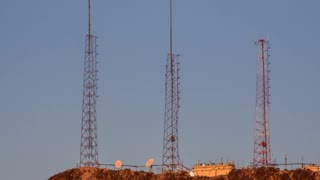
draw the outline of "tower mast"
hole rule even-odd
[[[98,160],[98,148],[97,129],[96,110],[97,88],[97,68],[96,55],[97,57],[96,46],[97,48],[96,41],[97,37],[91,34],[91,0],[88,0],[88,34],[86,35],[85,50],[84,68],[83,91],[82,111],[81,132],[80,158],[80,167],[93,167],[99,165]]]
[[[179,93],[180,93],[179,88],[180,83],[179,80],[180,79],[179,74],[179,55],[175,55],[173,52],[172,39],[173,39],[172,30],[172,0],[170,0],[170,52],[167,59],[166,71],[165,80],[165,102],[164,125],[163,145],[162,166],[162,171],[170,170],[173,171],[177,171],[182,168],[182,164],[180,162],[179,150],[178,141],[178,130],[179,108],[180,107],[179,100],[180,100]]]
[[[269,79],[270,81],[269,74],[270,70],[269,69],[269,59],[268,61],[269,55],[268,53],[269,49],[269,42],[263,39],[261,39],[254,43],[258,46],[258,57],[257,68],[256,91],[256,96],[255,119],[254,143],[254,147],[253,166],[256,167],[263,167],[268,166],[271,162],[270,138],[269,123],[269,103],[270,105],[269,98],[270,94],[269,93]]]

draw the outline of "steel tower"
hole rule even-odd
[[[97,37],[91,34],[91,0],[88,0],[88,34],[86,35],[85,48],[84,70],[83,89],[82,115],[81,135],[80,158],[80,167],[89,167],[98,166],[98,148],[97,131],[96,110],[97,88],[97,65],[96,58],[97,54],[96,49],[96,39]]]
[[[269,55],[268,53],[269,49],[269,42],[263,39],[261,39],[254,43],[258,46],[257,76],[256,83],[256,96],[255,119],[254,142],[254,147],[253,166],[256,167],[268,166],[271,162],[270,138],[269,123],[269,95],[270,97],[269,90],[269,79],[270,81],[269,74],[270,70],[269,69],[269,59],[268,61]]]
[[[163,146],[162,167],[162,171],[170,170],[173,171],[177,171],[183,167],[180,162],[178,140],[178,129],[179,109],[180,105],[178,104],[180,99],[179,94],[180,93],[179,88],[180,83],[179,82],[180,77],[179,76],[179,55],[173,54],[172,45],[172,0],[170,0],[170,52],[168,55],[167,60],[165,80],[165,102],[164,125]]]

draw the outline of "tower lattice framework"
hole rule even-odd
[[[98,160],[98,150],[97,127],[96,111],[97,93],[97,68],[96,55],[97,57],[96,46],[97,48],[96,41],[97,37],[91,34],[90,30],[91,30],[90,14],[91,6],[91,2],[92,1],[88,0],[88,34],[86,35],[85,48],[84,70],[83,89],[82,115],[81,134],[80,159],[80,167],[93,167],[99,165]]]
[[[255,119],[254,143],[254,147],[253,166],[256,167],[263,167],[268,166],[271,162],[270,134],[269,127],[269,103],[270,105],[269,98],[270,94],[269,93],[269,79],[270,81],[269,74],[270,70],[269,69],[269,42],[263,39],[261,39],[256,42],[256,44],[258,47],[258,52],[256,88],[256,96]]]
[[[169,170],[173,171],[177,171],[183,168],[180,162],[179,150],[178,139],[178,131],[179,109],[180,106],[179,101],[180,100],[179,93],[180,93],[179,88],[180,83],[179,80],[180,79],[179,74],[179,66],[180,64],[179,59],[179,55],[174,55],[172,48],[172,0],[170,0],[170,52],[168,55],[167,60],[165,80],[165,104],[164,125],[163,146],[162,167],[162,171],[166,171]]]

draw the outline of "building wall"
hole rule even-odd
[[[195,176],[201,176],[212,177],[222,175],[227,175],[233,168],[234,170],[234,165],[230,164],[219,164],[217,165],[213,164],[207,165],[209,164],[200,164],[194,167],[193,166],[193,171]]]
[[[312,165],[308,166],[306,166],[303,168],[307,170],[308,169],[315,172],[319,172],[320,170],[320,166]]]

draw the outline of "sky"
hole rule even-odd
[[[253,160],[253,147],[257,50],[254,41],[264,37],[270,41],[270,87],[270,126],[272,159],[279,163],[284,162],[284,155],[288,152],[288,162],[298,162],[303,158],[305,162],[318,162],[320,158],[319,128],[320,94],[320,63],[319,59],[320,43],[320,0],[301,1],[297,0],[269,1],[173,0],[173,52],[181,55],[181,103],[179,125],[179,138],[180,158],[186,166],[191,167],[199,162],[235,161],[240,165],[246,165]],[[25,1],[17,0],[6,1],[1,0],[0,13],[0,55],[0,100],[0,141],[1,145],[0,162],[0,179],[14,180],[19,179],[46,179],[57,173],[76,166],[80,159],[80,137],[84,49],[85,36],[87,32],[87,0],[54,1],[32,0]],[[150,158],[155,158],[155,164],[161,164],[164,109],[164,83],[166,58],[169,51],[169,0],[129,0],[92,0],[92,33],[98,37],[98,93],[97,112],[99,155],[100,163],[111,163],[120,158],[124,164],[143,165]]]

